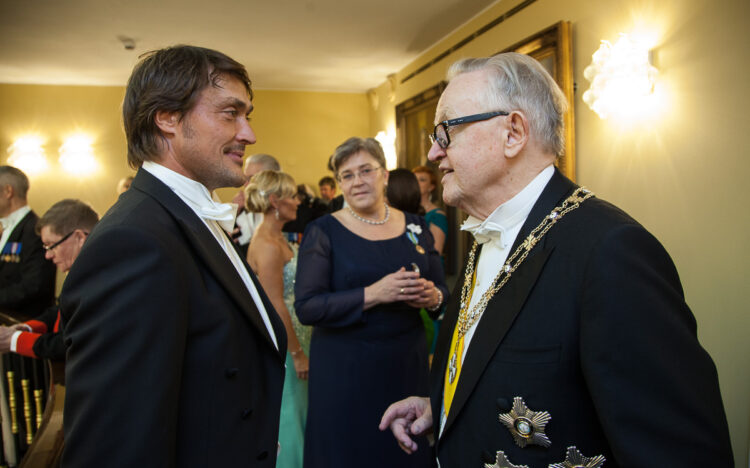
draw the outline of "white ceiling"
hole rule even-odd
[[[247,66],[254,88],[362,92],[385,81],[388,74],[397,72],[430,46],[498,0],[151,0],[0,0],[0,83],[103,85],[124,85],[138,56],[145,51],[181,43],[204,46],[222,51]],[[126,51],[118,36],[135,39],[135,50]]]

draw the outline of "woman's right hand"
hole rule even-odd
[[[378,281],[365,288],[365,299],[364,308],[366,309],[379,304],[403,301],[408,302],[420,299],[420,294],[424,289],[425,280],[419,277],[419,273],[415,271],[409,271],[403,267],[398,270],[385,276]]]

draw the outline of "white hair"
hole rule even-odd
[[[486,100],[494,107],[488,111],[501,110],[508,111],[521,110],[529,120],[531,134],[541,143],[545,150],[559,157],[563,154],[565,146],[564,123],[563,118],[568,106],[565,96],[555,81],[538,61],[529,56],[512,52],[481,58],[471,58],[458,61],[451,66],[448,72],[448,81],[460,74],[487,69],[490,74],[491,86],[487,91]]]

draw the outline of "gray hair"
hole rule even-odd
[[[29,188],[29,181],[27,176],[20,170],[12,166],[3,165],[5,166],[0,166],[0,188],[9,185],[13,188],[14,196],[19,199],[25,201],[26,199]]]
[[[361,151],[365,151],[369,154],[385,169],[386,163],[384,152],[379,142],[373,138],[367,138],[351,137],[337,147],[334,153],[329,160],[329,166],[334,173],[337,173],[342,164],[353,155]]]
[[[564,123],[563,118],[568,106],[565,96],[555,81],[538,61],[529,56],[512,52],[494,55],[493,57],[464,59],[453,64],[448,71],[448,80],[454,79],[459,74],[481,70],[488,70],[492,86],[487,90],[486,101],[494,107],[488,110],[522,111],[529,120],[531,134],[542,144],[543,148],[559,157],[563,154],[565,146]]]
[[[281,169],[279,162],[272,156],[268,154],[261,153],[257,153],[252,155],[247,158],[244,163],[243,169],[246,169],[249,164],[256,164],[262,168],[261,170],[265,170],[280,171]]]
[[[41,229],[46,226],[53,232],[58,235],[63,236],[77,229],[90,232],[99,219],[98,214],[86,203],[76,199],[64,199],[56,203],[39,218],[36,225],[36,232],[40,233]]]

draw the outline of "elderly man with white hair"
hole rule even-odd
[[[432,366],[430,399],[412,397],[392,405],[382,418],[381,429],[390,428],[406,452],[418,449],[412,437],[434,427],[436,456],[441,467],[600,467],[733,466],[728,430],[714,363],[696,339],[696,322],[686,303],[675,266],[660,242],[630,216],[564,177],[553,165],[563,150],[563,117],[567,104],[558,86],[537,61],[525,55],[510,53],[455,63],[449,73],[450,82],[439,101],[429,158],[443,172],[444,201],[470,214],[462,229],[471,232],[475,240],[445,314]]]

